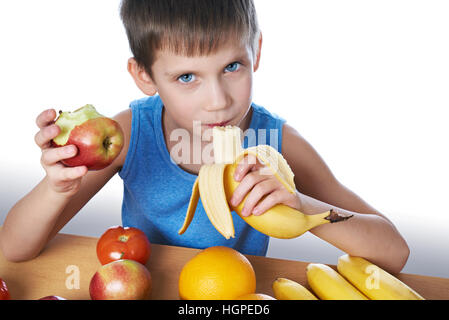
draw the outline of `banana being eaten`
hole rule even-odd
[[[194,216],[199,198],[200,198],[207,215],[213,226],[227,239],[235,236],[234,224],[232,219],[231,210],[235,211],[242,219],[255,229],[271,237],[283,239],[294,238],[319,225],[347,220],[353,215],[338,214],[332,209],[323,213],[312,215],[307,215],[286,205],[277,204],[259,216],[251,215],[247,217],[241,215],[248,194],[237,207],[230,205],[230,200],[239,183],[234,180],[234,172],[241,159],[250,154],[255,156],[283,185],[291,193],[295,193],[294,173],[282,155],[275,149],[268,145],[260,145],[246,149],[241,148],[241,141],[240,128],[235,126],[227,126],[225,127],[213,127],[214,164],[206,164],[201,167],[197,178],[193,186],[192,193],[184,223],[178,233],[183,234],[190,224]]]

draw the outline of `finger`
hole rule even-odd
[[[247,216],[251,215],[254,208],[263,197],[273,192],[277,189],[277,184],[271,179],[267,179],[257,184],[251,191],[245,201],[245,203],[241,213],[243,216]]]
[[[265,197],[253,208],[252,213],[253,215],[257,216],[262,214],[276,205],[280,203],[283,203],[283,200],[286,196],[286,191],[281,189],[277,189],[269,194]]]
[[[251,154],[248,154],[240,161],[235,170],[234,174],[234,178],[236,181],[240,181],[249,171],[254,171],[258,169],[262,165],[257,158],[257,157]]]
[[[234,191],[230,201],[232,206],[236,207],[237,206],[239,205],[249,191],[257,184],[261,182],[263,180],[267,178],[264,176],[259,175],[257,171],[254,171],[247,174],[246,175],[242,180]]]
[[[41,129],[47,126],[52,123],[56,117],[56,111],[53,109],[49,109],[44,111],[40,114],[38,116],[36,119],[36,123],[39,128]]]
[[[77,154],[78,151],[75,145],[69,145],[67,146],[47,149],[42,152],[41,161],[42,165],[45,166],[50,166],[62,160],[67,159],[73,157]]]
[[[260,201],[252,211],[252,215],[260,215],[264,213],[273,207],[278,204],[283,204],[297,210],[301,210],[301,200],[297,191],[293,194],[289,192],[284,187],[280,187],[272,192]]]
[[[60,130],[59,126],[55,125],[50,125],[48,126],[43,128],[35,134],[35,142],[41,149],[45,149],[49,147],[50,147],[51,143],[50,144],[51,140],[58,136],[61,130]]]
[[[67,167],[62,164],[57,164],[51,167],[50,167],[48,171],[48,175],[51,176],[51,181],[53,181],[53,184],[60,187],[66,183],[76,180],[84,176],[88,171],[87,166]]]
[[[88,170],[86,166],[79,166],[75,167],[68,167],[64,168],[61,172],[61,181],[72,181],[80,178],[87,174]]]

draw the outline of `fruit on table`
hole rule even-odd
[[[105,231],[98,241],[96,248],[97,256],[101,264],[104,265],[115,260],[126,259],[134,260],[145,265],[150,257],[151,251],[151,245],[145,233],[138,228],[130,227],[114,226]]]
[[[308,282],[314,293],[322,300],[369,300],[363,294],[346,280],[336,271],[327,265],[318,263],[311,263],[306,267],[306,271]]]
[[[0,278],[0,300],[10,300],[10,294],[7,286],[5,281]]]
[[[243,295],[248,294],[255,293],[256,285],[256,278],[254,270],[250,262],[245,256],[234,249],[222,246],[215,246],[204,249],[188,261],[182,269],[179,278],[179,295],[182,300],[233,300]]]
[[[339,257],[337,266],[338,272],[368,297],[373,300],[424,300],[424,298],[404,283],[384,270],[363,258],[347,255]]]
[[[39,299],[37,300],[66,300],[66,299],[59,296],[52,295],[50,296],[46,296]]]
[[[105,265],[101,266],[91,279],[89,289],[91,300],[142,300],[149,299],[152,289],[152,279],[149,270],[143,265],[136,261],[123,259],[124,260],[117,260]]]
[[[294,181],[294,174],[286,161],[280,153],[269,145],[261,145],[243,150],[241,146],[240,133],[240,128],[233,126],[213,127],[213,143],[215,164],[208,164],[201,167],[197,178],[194,184],[184,223],[178,233],[183,234],[191,222],[195,213],[197,204],[200,197],[207,215],[214,227],[227,239],[235,236],[235,232],[231,212],[231,208],[245,221],[255,229],[269,236],[283,239],[294,238],[319,225],[327,223],[343,221],[349,219],[353,215],[347,215],[331,210],[315,215],[307,215],[286,205],[278,204],[261,215],[251,215],[247,217],[240,215],[247,197],[236,207],[231,205],[230,200],[239,183],[234,180],[234,172],[238,164],[248,153],[257,157],[285,187],[290,193],[295,193],[296,189]]]
[[[316,296],[312,294],[309,290],[297,282],[286,278],[278,278],[273,282],[272,287],[275,298],[279,300],[318,300]]]
[[[276,300],[275,298],[270,296],[266,294],[258,293],[249,293],[251,294],[246,294],[239,297],[235,300]]]
[[[71,167],[84,165],[90,170],[99,170],[109,166],[119,154],[122,149],[124,142],[124,134],[118,122],[114,120],[99,114],[93,106],[89,104],[72,112],[61,112],[55,123],[60,127],[61,131],[59,135],[53,139],[53,145],[58,147],[68,145],[76,145],[78,151],[77,155],[71,158],[63,160],[62,163]]]

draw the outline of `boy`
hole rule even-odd
[[[56,114],[55,110],[46,110],[37,117],[38,132],[34,139],[42,151],[41,163],[47,174],[42,181],[10,210],[0,233],[0,243],[5,258],[14,261],[23,261],[37,256],[45,246],[74,215],[118,172],[124,183],[124,194],[122,212],[123,225],[137,227],[144,231],[152,243],[157,243],[202,248],[218,245],[230,246],[246,254],[266,255],[269,238],[253,229],[233,213],[236,238],[225,240],[210,224],[200,202],[194,220],[183,236],[177,234],[185,216],[193,183],[204,160],[194,161],[198,156],[193,141],[201,141],[201,151],[211,142],[203,137],[215,125],[237,125],[245,132],[250,129],[278,133],[273,136],[266,134],[267,141],[259,141],[259,136],[251,144],[270,144],[283,154],[295,174],[296,194],[291,194],[272,176],[261,173],[262,165],[253,159],[240,162],[235,179],[241,182],[231,199],[235,206],[248,194],[243,214],[261,214],[279,202],[309,214],[321,213],[331,208],[354,216],[350,219],[341,223],[323,225],[310,230],[313,234],[352,255],[363,257],[393,273],[399,272],[406,263],[409,253],[408,246],[394,226],[387,218],[341,184],[334,176],[315,150],[283,119],[252,102],[252,76],[259,66],[262,44],[262,35],[258,27],[253,0],[123,0],[121,10],[121,16],[125,26],[133,56],[128,62],[128,70],[139,89],[149,97],[131,103],[130,108],[114,116],[125,132],[125,145],[119,157],[105,170],[88,172],[85,167],[66,168],[59,162],[76,154],[76,147],[51,148],[50,141],[59,134],[59,128],[53,124]],[[173,137],[181,129],[188,133],[188,141],[183,141],[182,150],[188,150],[189,160],[174,164],[173,158],[180,146]]]

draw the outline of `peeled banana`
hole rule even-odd
[[[307,266],[306,270],[308,282],[314,293],[322,300],[368,300],[368,298],[346,280],[336,271],[327,265],[318,263],[311,263]]]
[[[275,298],[279,300],[318,300],[316,296],[312,294],[309,290],[300,284],[292,280],[285,278],[278,278],[273,282],[272,287]]]
[[[193,186],[192,192],[184,223],[177,233],[182,234],[186,231],[194,216],[199,198],[200,198],[207,215],[213,226],[227,239],[235,237],[235,232],[231,212],[232,208],[240,217],[255,229],[272,237],[284,239],[294,238],[317,226],[327,223],[343,221],[353,216],[336,213],[333,209],[320,214],[307,215],[286,205],[278,204],[259,216],[252,215],[245,217],[240,215],[247,197],[236,207],[230,205],[230,200],[239,183],[234,180],[234,172],[240,161],[248,154],[254,155],[284,186],[291,193],[297,192],[294,180],[294,174],[284,158],[277,150],[268,145],[260,145],[243,150],[241,146],[240,128],[231,126],[213,128],[213,143],[215,163],[203,165]]]
[[[363,258],[346,255],[339,257],[337,266],[338,272],[368,297],[373,300],[423,300],[425,299],[412,289],[398,279],[377,266],[371,263]]]

